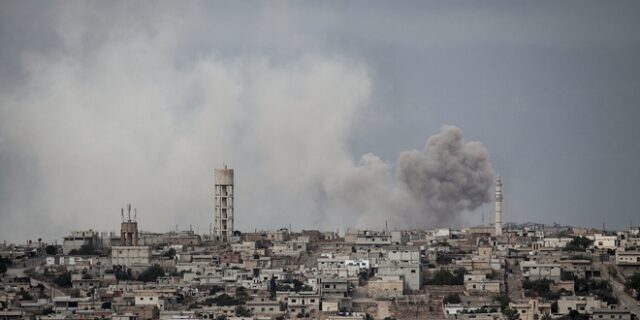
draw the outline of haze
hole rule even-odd
[[[500,173],[504,184],[504,220],[623,228],[640,222],[636,203],[640,193],[640,127],[640,3],[636,1],[485,1],[219,2],[138,2],[2,1],[0,9],[0,239],[21,241],[38,234],[44,239],[58,239],[71,229],[117,230],[121,208],[130,202],[137,208],[141,229],[161,231],[190,228],[207,234],[213,218],[213,169],[225,163],[236,170],[236,227],[241,230],[284,227],[309,228],[382,227],[387,220],[390,227],[460,226],[480,223],[482,212],[489,212],[494,173]],[[401,186],[403,159],[412,154],[418,169],[411,174],[430,173],[431,162],[422,159],[427,139],[448,135],[464,135],[458,146],[470,143],[483,173],[473,182],[481,185],[464,205],[451,207],[456,216],[444,220],[420,213],[434,209],[429,199],[413,203]]]

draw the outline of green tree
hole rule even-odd
[[[72,277],[70,272],[65,272],[61,274],[54,280],[55,284],[61,287],[71,287],[72,284],[71,279]]]
[[[585,252],[588,247],[594,242],[588,238],[584,236],[577,236],[579,237],[574,237],[566,246],[563,250],[566,251],[574,251]]]
[[[55,246],[51,245],[47,245],[45,248],[45,253],[48,255],[53,255],[57,254],[57,248]]]
[[[511,301],[510,297],[508,295],[503,293],[495,297],[495,300],[500,303],[500,306],[502,310],[504,310],[508,308],[509,304]]]
[[[464,275],[466,274],[466,270],[463,268],[457,268],[452,274],[449,270],[441,269],[434,274],[433,278],[430,282],[430,284],[435,285],[464,285]]]
[[[520,319],[520,316],[517,310],[510,308],[506,308],[505,310],[504,308],[502,312],[508,320],[515,320]]]
[[[443,302],[446,304],[456,304],[461,303],[461,299],[458,293],[451,293],[444,297]]]
[[[132,274],[131,269],[122,270],[122,268],[117,268],[119,269],[115,269],[114,272],[116,279],[120,281],[124,281],[133,280],[134,278]]]
[[[640,273],[635,272],[632,276],[628,277],[625,283],[626,288],[631,290],[635,290],[636,294],[636,295],[635,299],[640,300]]]
[[[164,256],[167,257],[171,258],[172,260],[176,255],[176,250],[174,248],[170,248],[167,252],[164,253]]]
[[[243,306],[237,306],[235,310],[236,312],[236,316],[243,317],[249,317],[253,316],[252,312],[248,309]]]
[[[276,297],[277,289],[278,288],[277,285],[275,278],[272,276],[269,283],[269,289],[271,298],[275,298]]]
[[[214,295],[219,292],[225,291],[225,288],[221,286],[217,285],[215,285],[210,289],[209,293],[210,295]]]
[[[225,293],[222,294],[214,298],[211,298],[207,299],[210,303],[215,304],[219,306],[228,306],[239,305],[240,301],[239,300],[232,297]]]
[[[158,278],[162,277],[166,274],[165,273],[162,267],[156,264],[155,264],[144,271],[139,275],[137,279],[138,281],[149,282],[153,282],[157,281]]]
[[[78,255],[82,256],[89,255],[98,255],[99,253],[95,248],[94,246],[90,244],[85,244],[87,245],[82,245],[78,250],[74,249],[72,250],[67,254],[72,255]]]

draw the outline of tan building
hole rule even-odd
[[[536,299],[530,299],[528,300],[518,301],[509,303],[509,307],[517,311],[520,316],[520,320],[537,320],[542,319],[542,316],[546,314],[551,314],[551,303],[541,303]]]
[[[595,310],[607,307],[605,302],[604,304],[600,299],[598,299],[592,296],[563,296],[557,301],[558,307],[558,313],[563,315],[567,315],[572,311],[577,311],[584,314],[587,313],[591,313]]]
[[[112,265],[116,265],[129,267],[138,266],[148,266],[150,263],[150,258],[151,252],[149,246],[118,246],[112,247],[111,256],[111,261]]]

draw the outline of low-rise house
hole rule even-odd
[[[327,296],[342,297],[347,297],[349,294],[349,283],[347,279],[343,278],[322,278],[320,284],[320,291],[323,297]]]
[[[523,278],[529,280],[535,280],[546,279],[558,281],[561,280],[561,274],[562,270],[560,264],[553,263],[545,264],[539,263],[535,261],[523,261],[520,265],[522,273]]]
[[[551,314],[551,303],[542,303],[536,299],[531,299],[527,300],[519,301],[509,303],[509,308],[516,310],[518,312],[520,320],[537,320],[541,319],[546,314]]]
[[[593,320],[629,320],[633,319],[632,314],[629,310],[614,309],[608,308],[604,308],[602,309],[598,309],[592,310],[590,317]]]
[[[150,247],[146,246],[113,246],[111,253],[111,263],[113,266],[138,267],[142,267],[149,266],[150,262],[151,252]]]
[[[404,281],[404,290],[417,291],[421,289],[423,282],[421,264],[417,262],[409,262],[411,263],[392,261],[381,262],[378,268],[377,276],[401,276]]]
[[[254,315],[258,315],[277,316],[282,314],[285,312],[281,308],[281,304],[277,300],[273,300],[263,297],[259,297],[261,298],[256,298],[246,303],[246,308],[251,311]]]
[[[595,310],[600,309],[606,307],[606,305],[603,301],[592,296],[562,296],[557,302],[559,314],[566,315],[575,310],[581,313],[591,313]]]
[[[314,313],[320,311],[320,306],[321,296],[314,294],[291,294],[286,298],[287,306],[287,311],[292,314],[301,314]]]

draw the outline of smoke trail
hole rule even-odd
[[[429,138],[423,152],[417,150],[402,152],[399,157],[397,171],[398,178],[403,187],[409,192],[421,210],[428,215],[427,221],[440,225],[448,224],[457,220],[461,212],[474,210],[483,204],[491,201],[490,189],[493,181],[494,172],[489,160],[488,151],[478,142],[466,142],[463,138],[461,130],[454,126],[444,126],[441,132]]]

